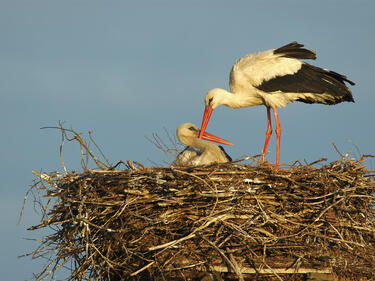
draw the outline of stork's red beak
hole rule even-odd
[[[203,139],[219,143],[226,145],[233,145],[232,143],[228,141],[211,134],[205,132],[207,126],[213,111],[213,108],[209,106],[206,106],[205,109],[202,121],[201,129],[199,132],[198,137]]]
[[[211,134],[206,132],[201,133],[202,131],[201,132],[200,130],[199,135],[202,135],[201,138],[206,140],[211,141],[218,143],[220,143],[226,145],[233,145],[232,143],[226,140]]]
[[[202,138],[203,135],[205,131],[211,116],[213,111],[213,108],[209,106],[206,106],[205,109],[202,121],[201,128],[198,138]]]

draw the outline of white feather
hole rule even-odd
[[[232,68],[231,77],[234,81],[230,83],[233,86],[243,85],[248,88],[249,83],[255,87],[261,84],[262,82],[267,81],[278,76],[282,76],[296,73],[302,66],[303,62],[297,59],[284,57],[273,53],[274,49],[266,51],[250,54],[244,56],[237,61]],[[231,89],[232,92],[236,92],[236,89]]]

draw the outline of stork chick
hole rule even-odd
[[[214,163],[224,163],[229,162],[232,160],[222,147],[215,144],[210,141],[228,145],[232,145],[232,143],[213,135],[206,132],[202,135],[202,139],[197,138],[200,131],[197,126],[191,123],[184,123],[178,127],[176,132],[177,136],[181,143],[187,146],[177,157],[174,164],[179,166],[184,165],[191,165],[195,166],[202,165],[208,165]]]

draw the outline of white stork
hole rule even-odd
[[[177,136],[181,143],[188,145],[177,157],[173,164],[178,166],[185,165],[206,165],[214,163],[224,163],[229,162],[232,160],[222,147],[210,142],[205,141],[198,138],[199,130],[194,124],[188,123],[184,123],[177,128]],[[228,145],[232,145],[232,143],[211,134],[204,132],[201,138],[208,140]]]
[[[241,58],[234,64],[230,73],[230,92],[223,89],[216,88],[209,91],[205,98],[205,108],[199,137],[201,137],[205,131],[213,110],[218,106],[223,105],[233,108],[239,108],[260,105],[266,105],[267,111],[268,127],[266,133],[266,138],[262,154],[262,162],[266,153],[269,140],[272,133],[270,108],[272,107],[276,124],[277,146],[276,167],[279,168],[280,162],[280,144],[281,128],[277,112],[277,108],[286,106],[289,102],[297,101],[308,103],[318,103],[332,105],[345,101],[354,102],[351,91],[344,82],[355,85],[352,81],[348,80],[347,77],[330,70],[320,68],[309,64],[302,61],[302,59],[316,59],[316,55],[314,51],[302,47],[305,45],[293,42],[279,48],[246,55]]]

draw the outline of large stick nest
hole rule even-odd
[[[273,280],[290,280],[284,276],[298,276],[290,273],[331,272],[357,280],[375,278],[375,215],[374,202],[375,184],[374,175],[363,164],[364,156],[359,160],[353,160],[344,155],[342,159],[320,167],[301,164],[278,170],[266,165],[250,165],[226,164],[203,167],[180,167],[146,168],[141,165],[137,168],[129,161],[126,170],[115,170],[96,158],[82,138],[72,130],[73,137],[69,139],[66,135],[67,131],[60,126],[64,140],[76,140],[80,143],[84,173],[67,172],[61,157],[65,173],[35,173],[38,177],[28,193],[34,194],[34,201],[41,211],[41,223],[28,229],[48,229],[50,234],[43,237],[38,247],[26,256],[47,258],[48,262],[40,273],[34,276],[36,280],[53,279],[60,267],[68,267],[71,271],[68,280],[202,280],[201,272],[211,272],[211,280],[232,279],[242,280],[271,274]],[[86,169],[89,157],[98,165],[98,170]]]
[[[142,280],[146,278],[165,279],[181,277],[192,278],[200,271],[231,272],[236,278],[243,279],[248,272],[272,273],[277,276],[280,269],[299,272],[304,269],[330,270],[339,275],[374,278],[375,256],[375,221],[374,200],[375,182],[358,160],[356,163],[345,158],[322,167],[302,166],[279,170],[268,167],[255,167],[243,165],[214,165],[209,167],[187,168],[155,168],[132,170],[95,171],[90,169],[81,174],[39,174],[41,180],[32,187],[40,194],[51,199],[45,207],[41,224],[30,229],[52,227],[54,232],[45,238],[34,254],[47,253],[54,249],[55,255],[51,262],[56,268],[47,268],[41,276],[49,274],[60,265],[73,261],[71,280]]]

